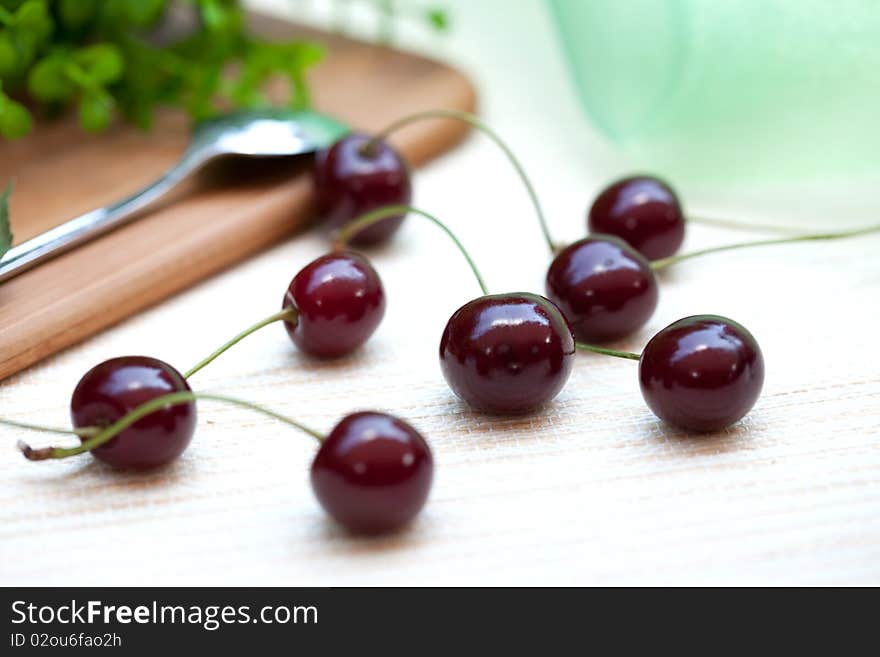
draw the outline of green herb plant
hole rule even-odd
[[[443,9],[436,7],[419,8],[392,0],[369,0],[379,14],[379,37],[382,42],[389,43],[393,41],[395,24],[402,18],[415,19],[424,22],[437,32],[446,32],[449,28],[449,21],[448,14]],[[337,2],[348,3],[350,0],[337,0]]]
[[[92,132],[105,131],[117,114],[143,128],[150,129],[157,106],[181,107],[195,120],[203,119],[225,109],[257,107],[268,103],[261,90],[269,78],[280,75],[290,82],[289,104],[298,108],[309,105],[306,71],[323,57],[322,45],[305,41],[273,42],[248,34],[241,2],[235,0],[91,0],[0,0],[0,137],[16,140],[32,131],[34,113],[53,115],[75,107],[83,129]],[[173,3],[190,10],[197,19],[185,34],[169,43],[160,39]]]

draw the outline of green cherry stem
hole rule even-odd
[[[576,348],[583,351],[586,351],[613,357],[639,361],[642,355],[636,353],[616,350],[601,347],[581,342],[576,342]]]
[[[19,447],[26,458],[33,461],[68,458],[94,449],[111,440],[124,430],[142,418],[158,410],[199,400],[223,402],[245,408],[260,413],[289,425],[313,437],[321,443],[325,437],[318,432],[288,417],[247,401],[221,395],[187,392],[177,392],[155,398],[141,405],[106,428],[101,428],[93,435],[82,442],[79,446],[67,448],[59,447],[50,447],[35,449],[24,443],[19,443]]]
[[[422,217],[432,222],[445,232],[447,236],[451,239],[467,261],[484,295],[488,295],[489,291],[481,274],[474,261],[462,243],[448,226],[433,215],[415,207],[406,205],[395,205],[379,208],[365,214],[353,220],[338,230],[334,237],[334,249],[343,251],[347,246],[349,240],[366,228],[386,218],[403,214],[414,214]]]
[[[289,307],[266,318],[246,329],[225,343],[185,373],[184,378],[188,379],[212,362],[229,349],[250,335],[267,326],[276,322],[283,321],[296,321],[298,313],[294,307]]]
[[[391,124],[362,146],[362,152],[367,153],[374,148],[379,141],[387,138],[394,132],[409,125],[423,120],[434,119],[451,119],[463,122],[478,130],[491,139],[505,154],[519,176],[529,195],[537,216],[544,239],[551,253],[555,255],[558,249],[552,238],[540,201],[532,183],[520,161],[499,134],[475,115],[462,111],[447,109],[437,109],[415,113],[399,119]]]
[[[747,222],[749,223],[741,222],[735,220],[697,215],[687,215],[686,222],[690,223],[743,231],[777,233],[792,236],[798,236],[803,234],[803,232],[790,227]]]
[[[98,434],[100,429],[96,427],[87,427],[76,429],[67,429],[36,424],[21,422],[13,420],[0,419],[0,425],[40,432],[64,435],[75,435],[84,438],[88,438]]]
[[[658,271],[683,261],[704,255],[752,247],[777,245],[801,242],[835,240],[865,235],[880,232],[880,224],[860,229],[829,233],[821,233],[782,238],[739,243],[707,248],[656,260],[651,263],[651,267],[654,271]]]

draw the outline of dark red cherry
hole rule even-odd
[[[428,496],[433,477],[433,458],[427,443],[413,427],[398,418],[377,412],[360,412],[343,417],[323,442],[311,466],[311,482],[316,496],[324,509],[338,522],[355,533],[376,533],[394,530],[408,523],[423,507]]]
[[[371,136],[352,132],[338,141],[329,148],[319,151],[316,157],[314,175],[318,216],[326,220],[331,228],[338,228],[367,212],[390,205],[409,205],[411,201],[411,186],[409,169],[403,158],[384,139],[371,143]],[[357,245],[372,245],[386,240],[401,226],[404,216],[395,216],[381,221],[360,232],[351,239],[350,243]]]
[[[684,240],[685,230],[685,220],[679,200],[670,186],[655,177],[647,176],[637,176],[623,179],[611,184],[599,194],[588,213],[588,231],[592,234],[609,234],[621,238],[650,260],[668,257],[676,253]]]
[[[727,318],[711,315],[698,315],[679,320],[662,330],[649,341],[642,354],[639,371],[641,390],[648,405],[656,415],[673,426],[699,432],[720,430],[736,422],[749,412],[760,395],[764,378],[763,356],[756,340],[743,326]]]
[[[513,293],[480,297],[464,305],[451,316],[442,335],[440,346],[441,367],[447,382],[455,394],[474,408],[492,413],[514,414],[530,411],[552,400],[561,390],[570,376],[575,350],[575,343],[569,326],[559,309],[542,296],[525,293]]]
[[[138,407],[157,397],[177,392],[190,391],[188,383],[176,369],[162,361],[151,357],[132,356],[111,359],[96,366],[83,376],[72,395],[71,414],[73,425],[77,428],[109,426]],[[95,457],[116,467],[130,469],[147,469],[167,464],[177,458],[189,444],[196,426],[196,406],[194,401],[163,408],[143,417],[109,441],[91,451]]]
[[[299,312],[296,321],[285,321],[285,326],[292,340],[302,351],[320,358],[338,357],[350,353],[362,345],[374,332],[383,318],[386,304],[384,289],[378,274],[364,257],[350,252],[334,252],[318,258],[302,269],[293,279],[284,298],[283,308],[294,307]]]
[[[585,238],[572,244],[560,252],[550,265],[546,279],[546,294],[559,308],[568,320],[576,337],[585,342],[604,342],[627,336],[640,328],[650,319],[658,303],[658,284],[649,263],[631,247],[618,238],[602,235]]]

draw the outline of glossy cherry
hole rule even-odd
[[[71,400],[71,414],[73,425],[79,429],[89,427],[107,427],[148,401],[174,392],[191,391],[188,383],[176,369],[161,360],[140,356],[115,358],[101,363],[84,375],[76,387]],[[93,449],[91,453],[97,458],[119,468],[144,469],[165,465],[178,457],[190,443],[196,426],[196,406],[194,402],[167,407],[149,414],[128,427],[108,442]]]
[[[763,356],[756,340],[743,326],[727,318],[711,315],[698,315],[679,320],[656,334],[646,346],[640,360],[639,374],[642,393],[648,405],[656,415],[673,426],[699,432],[720,430],[736,422],[749,412],[760,395],[764,378]]]
[[[283,307],[297,309],[296,320],[285,321],[285,326],[292,340],[304,353],[323,358],[337,357],[348,354],[363,344],[374,332],[383,318],[386,305],[384,289],[378,274],[366,259],[357,254],[349,252],[334,252],[316,259],[300,271],[293,279],[284,298]]]
[[[464,305],[451,316],[442,335],[440,346],[440,361],[444,377],[455,394],[475,409],[493,413],[511,414],[528,412],[552,400],[561,390],[570,376],[575,350],[574,339],[569,326],[562,314],[551,302],[541,296],[525,293],[513,293],[480,297]]]
[[[355,533],[376,533],[394,530],[408,523],[421,509],[427,500],[433,477],[433,457],[425,440],[411,425],[393,416],[375,412],[359,412],[344,417],[323,441],[311,467],[311,483],[316,496],[324,509],[338,522]]]
[[[351,133],[316,155],[314,174],[318,216],[327,221],[331,228],[339,228],[361,215],[384,206],[409,204],[412,196],[409,168],[402,156],[384,140],[376,140],[365,134]],[[357,245],[370,245],[385,241],[400,227],[405,216],[395,216],[369,227],[351,239],[351,243]]]
[[[585,238],[570,245],[557,254],[550,266],[546,278],[546,293],[548,298],[556,304],[568,320],[576,337],[585,342],[603,342],[627,336],[640,328],[650,319],[658,303],[658,283],[649,263],[631,247],[618,238],[603,235]]]
[[[653,260],[668,257],[676,253],[681,246],[685,235],[685,218],[678,198],[670,186],[658,178],[647,176],[634,176],[617,181],[604,189],[595,200],[588,213],[588,231],[592,234],[608,234],[621,238],[648,259]]]

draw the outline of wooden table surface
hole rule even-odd
[[[727,315],[747,325],[763,347],[768,371],[764,394],[746,420],[717,436],[694,438],[664,426],[649,413],[639,394],[634,363],[581,354],[567,387],[551,406],[531,416],[509,420],[472,413],[450,393],[439,371],[436,346],[448,315],[479,292],[460,256],[432,225],[413,217],[392,245],[371,254],[388,290],[388,314],[374,338],[354,356],[327,364],[299,355],[277,325],[250,339],[197,376],[200,389],[254,400],[326,430],[349,410],[384,409],[409,419],[431,441],[438,469],[430,502],[413,527],[392,536],[365,539],[348,536],[322,514],[308,486],[308,468],[316,447],[310,439],[247,410],[202,403],[197,438],[181,460],[164,471],[122,476],[87,456],[62,462],[27,464],[12,446],[23,434],[3,428],[0,454],[0,584],[233,584],[237,585],[749,583],[880,584],[880,371],[875,340],[880,326],[878,236],[836,243],[774,247],[683,263],[663,277],[660,307],[644,331],[615,346],[639,350],[653,333],[681,316],[704,312]],[[185,368],[246,324],[274,311],[292,274],[328,247],[317,232],[296,238],[0,385],[1,414],[21,420],[65,424],[70,393],[81,375],[97,362],[122,354],[150,354]],[[445,49],[469,65],[484,91],[484,112],[522,155],[543,197],[559,240],[582,235],[584,207],[603,181],[626,170],[594,137],[566,132],[582,124],[560,71],[546,74],[544,92],[561,98],[550,121],[538,106],[497,64],[514,51],[475,45],[478,27],[461,15],[462,28]],[[547,259],[527,198],[503,158],[488,141],[475,135],[465,145],[418,174],[416,203],[446,219],[472,251],[493,291],[542,290]],[[687,240],[687,249],[743,239],[747,233],[693,226]],[[711,193],[695,188],[696,209],[730,215],[736,204],[710,203]],[[876,209],[866,203],[835,225],[867,223]],[[822,215],[811,205],[796,214],[817,223]],[[535,6],[534,29],[548,27]],[[534,65],[559,66],[554,54]]]

